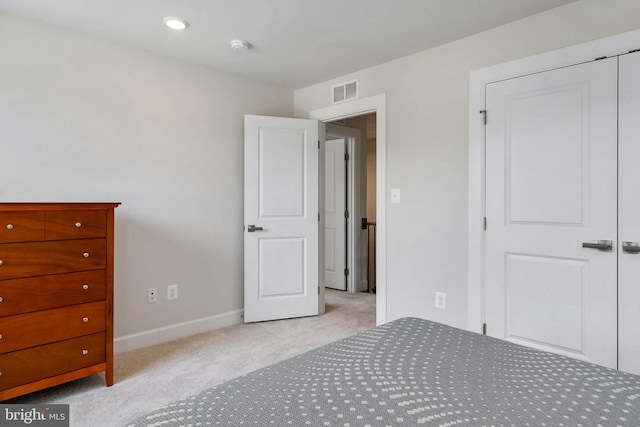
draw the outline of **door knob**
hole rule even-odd
[[[583,249],[584,248],[588,248],[597,249],[603,251],[612,251],[613,246],[613,242],[610,240],[598,240],[598,242],[596,243],[590,243],[586,242],[582,244]]]
[[[628,253],[635,254],[640,253],[640,247],[638,243],[639,242],[622,242],[622,247],[623,251]]]
[[[246,231],[250,232],[261,231],[263,230],[263,227],[257,227],[254,225],[248,225],[248,230]]]

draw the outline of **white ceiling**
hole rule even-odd
[[[576,0],[0,0],[0,11],[21,15],[81,29],[145,49],[292,89],[300,88],[427,49],[571,2]],[[180,16],[191,24],[186,31],[178,32],[167,29],[161,21],[167,15]],[[228,41],[237,38],[248,40],[254,46],[248,51],[232,51]]]

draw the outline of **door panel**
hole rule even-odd
[[[586,106],[584,97],[588,95],[588,84],[583,82],[551,88],[537,88],[527,93],[507,96],[505,110],[509,124],[505,161],[507,172],[506,180],[507,218],[508,223],[569,224],[583,225],[583,174],[588,173],[584,158],[588,140],[580,136],[588,130],[588,120],[584,120],[582,108]],[[553,117],[563,118],[553,122],[553,126],[541,127],[541,121]],[[568,162],[564,159],[576,160]]]
[[[306,250],[306,238],[264,238],[259,241],[259,299],[304,295],[305,289],[304,285],[305,281],[304,263]]]
[[[488,335],[616,368],[616,257],[614,253],[581,247],[583,242],[596,242],[602,239],[611,240],[615,249],[617,234],[616,201],[617,123],[617,64],[614,58],[488,84],[486,95],[488,121],[486,130],[487,194],[486,322]]]
[[[258,152],[259,189],[260,219],[273,218],[302,218],[305,214],[305,201],[307,197],[305,185],[305,164],[306,152],[309,148],[305,143],[307,136],[304,129],[285,130],[272,128],[260,128],[259,133],[259,154]]]
[[[623,242],[640,242],[640,182],[636,176],[640,163],[640,78],[640,54],[631,54],[620,57],[619,132],[619,239],[620,246],[618,251],[619,273],[619,369],[640,375],[640,253],[630,253],[622,248]]]
[[[344,139],[326,140],[325,153],[325,286],[341,290],[346,290],[346,282],[344,273],[346,266],[346,226],[345,222],[346,200],[345,151],[346,143]]]
[[[584,261],[551,257],[510,254],[506,254],[505,266],[506,300],[506,335],[530,344],[545,343],[549,346],[578,354],[585,353],[583,336],[573,332],[582,330],[584,318]],[[548,302],[554,300],[554,305]],[[556,309],[562,307],[561,311]]]
[[[319,233],[319,146],[318,121],[309,120],[255,116],[245,116],[245,189],[244,278],[245,322],[251,322],[314,315],[319,315],[321,303],[318,290],[320,284],[319,267],[319,249],[322,243]]]

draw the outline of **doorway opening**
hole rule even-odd
[[[372,112],[327,123],[326,131],[325,164],[325,249],[325,283],[328,288],[343,290],[353,293],[359,292],[376,293],[376,113]]]
[[[376,113],[375,119],[376,139],[376,195],[375,199],[376,225],[376,233],[375,238],[376,244],[375,263],[376,269],[375,274],[376,326],[387,322],[387,316],[386,243],[386,94],[379,94],[310,111],[308,117],[326,123],[366,115],[370,113]]]

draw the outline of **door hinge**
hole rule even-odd
[[[318,212],[318,222],[320,222],[320,215]]]
[[[486,125],[487,123],[487,110],[480,110],[479,113],[483,115],[483,124]]]
[[[347,220],[350,216],[349,211],[345,211],[344,216]]]
[[[604,60],[602,59],[606,59],[609,57],[605,56],[602,56],[595,58],[595,61]]]
[[[320,149],[320,142],[318,139],[318,149]]]
[[[483,227],[486,232],[487,229],[487,219],[488,218],[484,217],[483,222]]]
[[[345,161],[349,161],[350,159],[350,157],[348,153],[345,153]]]
[[[347,268],[345,268],[344,273],[345,276],[349,276],[349,269]]]
[[[482,330],[482,334],[485,335],[487,334],[487,327],[486,323],[483,323]]]
[[[318,286],[317,290],[318,288],[318,295],[320,295],[320,286]]]

